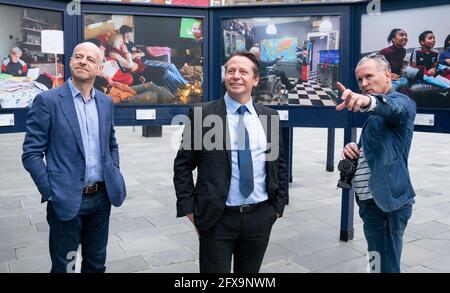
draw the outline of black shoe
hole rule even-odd
[[[297,88],[295,87],[288,89],[288,93],[297,93]]]

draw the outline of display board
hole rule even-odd
[[[0,55],[2,59],[0,78],[0,109],[25,108],[31,106],[34,98],[40,92],[59,86],[64,80],[64,47],[63,12],[45,9],[39,9],[23,6],[0,4],[0,18],[3,25],[0,31],[0,36],[3,41],[0,44]]]
[[[279,16],[277,17],[256,17],[223,19],[221,25],[223,31],[222,38],[223,49],[222,72],[224,72],[225,63],[231,54],[241,50],[256,52],[260,62],[260,81],[253,94],[254,100],[260,104],[271,105],[316,106],[336,106],[329,94],[337,89],[336,84],[340,77],[339,54],[339,39],[341,23],[340,16]],[[333,63],[324,63],[322,54],[331,50],[338,54]]]
[[[101,14],[85,13],[83,17],[84,29],[84,41],[94,42],[104,53],[103,68],[96,81],[95,87],[100,90],[110,95],[117,106],[136,105],[142,106],[149,105],[184,104],[203,102],[203,42],[202,19],[180,17],[144,16],[117,14]]]
[[[406,93],[415,100],[418,108],[450,108],[450,30],[449,26],[442,25],[443,21],[450,15],[450,4],[437,6],[404,9],[400,10],[385,11],[379,15],[362,15],[361,24],[361,56],[375,52],[379,52],[387,57],[395,74],[394,83],[398,91]],[[418,22],[419,18],[427,21]],[[376,24],[377,30],[372,30]],[[444,60],[447,55],[447,62]]]

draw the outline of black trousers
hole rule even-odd
[[[255,273],[259,272],[269,240],[273,223],[276,221],[277,217],[274,207],[268,202],[257,207],[250,212],[244,213],[235,210],[225,209],[221,217],[213,227],[205,231],[200,231],[200,273],[229,273],[231,270],[231,260],[234,255],[233,272],[238,273]]]

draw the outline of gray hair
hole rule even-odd
[[[256,47],[252,47],[249,51],[251,53],[255,55],[256,54],[260,52],[260,49]]]
[[[385,56],[377,52],[378,53],[373,53],[363,57],[364,58],[361,58],[356,67],[355,71],[355,73],[359,66],[370,60],[374,60],[377,65],[379,71],[387,71],[391,72],[391,68],[389,63],[386,59]]]
[[[22,52],[20,48],[18,47],[13,47],[10,51],[10,53],[18,57],[19,59],[22,55]]]

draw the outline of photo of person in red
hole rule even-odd
[[[9,56],[9,58],[4,59],[2,63],[1,72],[15,76],[25,76],[27,75],[28,67],[26,63],[22,60],[20,58],[22,57],[22,53],[21,49],[17,47],[13,47],[10,51]]]
[[[408,37],[406,31],[400,28],[392,29],[387,39],[388,43],[392,41],[392,45],[379,51],[380,54],[384,55],[386,59],[389,63],[391,67],[392,75],[392,80],[397,80],[400,78],[401,72],[403,65],[403,61],[406,55],[406,51],[405,47],[408,41]]]

